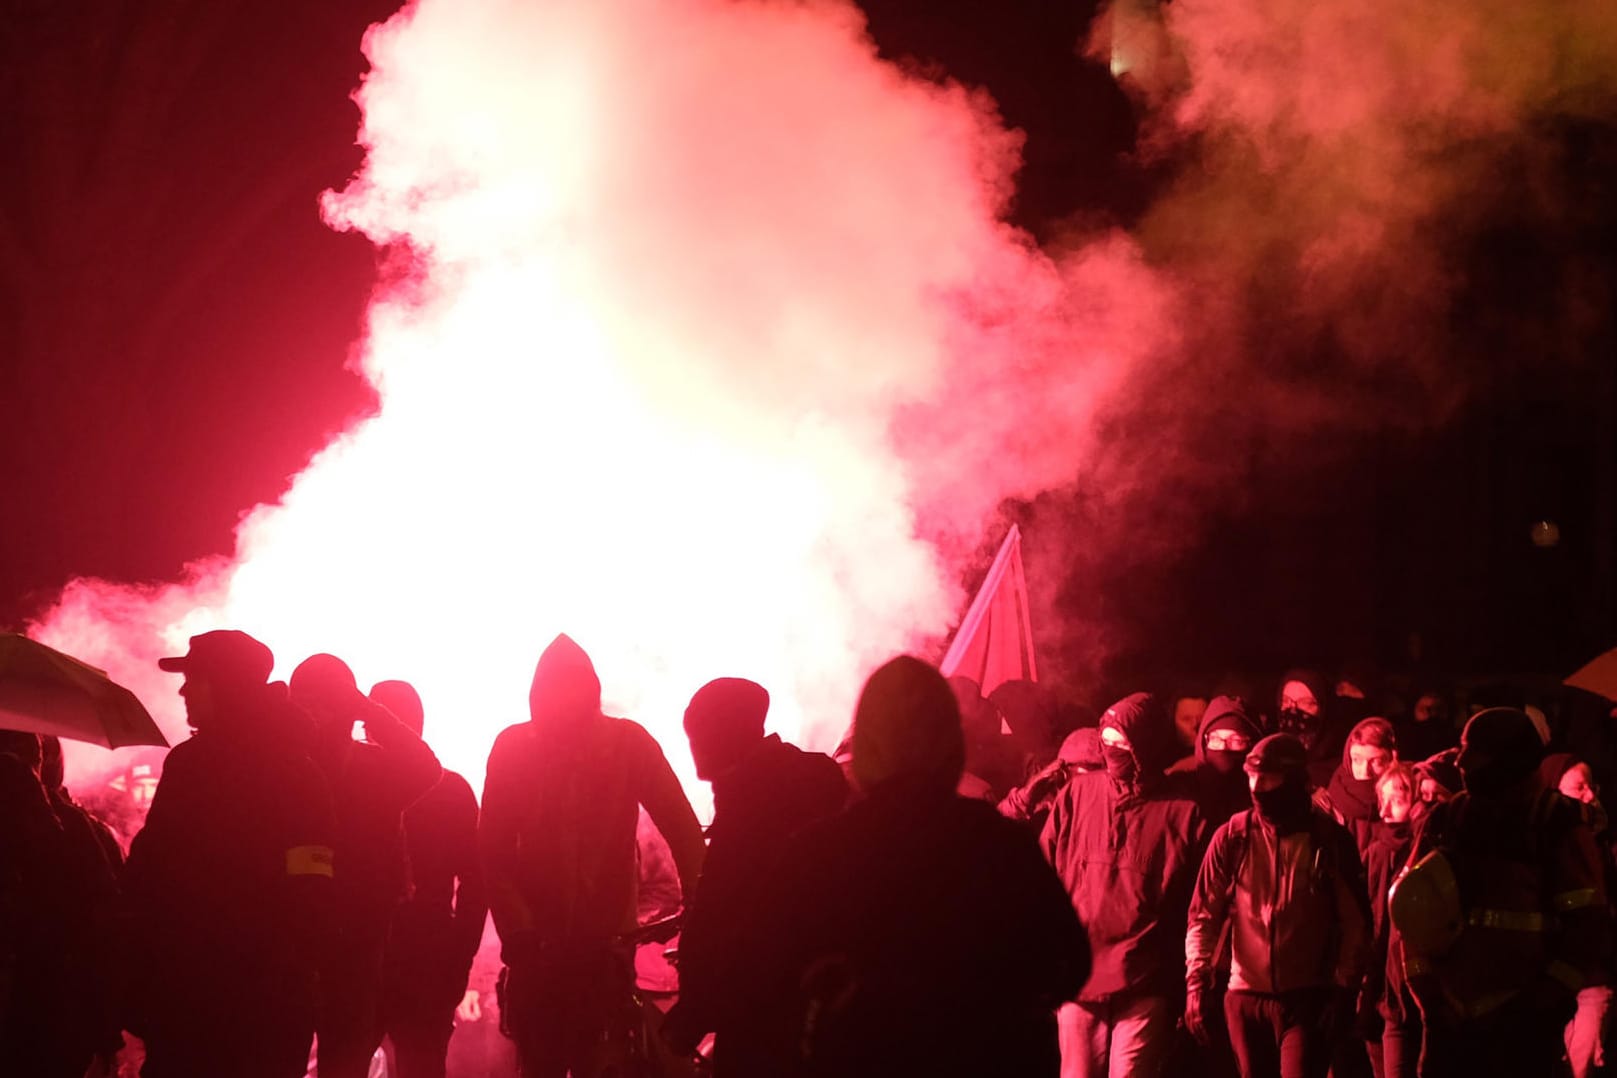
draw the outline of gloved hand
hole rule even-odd
[[[1214,1004],[1214,993],[1209,989],[1192,990],[1187,996],[1182,1024],[1184,1029],[1197,1043],[1205,1046],[1211,1041],[1206,1022],[1206,1017],[1210,1009]]]

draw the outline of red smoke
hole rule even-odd
[[[1537,113],[1603,101],[1612,35],[1561,4],[1559,21],[1502,0],[1473,9],[1335,0],[1176,0],[1149,41],[1178,53],[1151,70],[1190,80],[1154,89],[1151,120],[1164,144],[1194,145],[1194,160],[1133,236],[1108,231],[1054,258],[1002,222],[1020,147],[981,94],[924,80],[878,60],[856,8],[845,2],[419,0],[366,37],[362,173],[321,203],[329,224],[363,232],[407,268],[375,295],[359,363],[379,393],[379,410],[322,451],[279,502],[244,517],[233,558],[155,593],[79,583],[39,625],[40,636],[120,675],[181,735],[174,681],[149,664],[206,627],[240,626],[274,647],[281,675],[316,650],[348,658],[362,681],[407,678],[423,692],[429,742],[475,782],[495,731],[522,718],[533,661],[553,634],[566,630],[596,658],[611,710],[640,719],[683,766],[680,710],[694,688],[715,675],[749,676],[771,687],[774,729],[824,748],[842,731],[863,674],[892,652],[934,644],[960,610],[956,557],[976,543],[1000,501],[1083,481],[1140,519],[1160,481],[1219,468],[1193,452],[1182,428],[1211,399],[1240,400],[1243,420],[1304,427],[1336,406],[1332,377],[1300,389],[1247,348],[1252,308],[1284,311],[1280,331],[1332,333],[1351,372],[1406,362],[1425,388],[1452,266],[1425,230],[1434,213],[1463,197],[1481,159],[1463,151]],[[1142,542],[1121,532],[1082,537],[1092,559]]]

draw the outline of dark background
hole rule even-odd
[[[362,72],[361,33],[397,6],[388,2],[8,2],[0,52],[6,168],[0,168],[0,431],[7,470],[0,497],[0,623],[20,624],[75,575],[133,581],[174,579],[187,561],[229,551],[239,513],[279,494],[315,449],[373,402],[345,364],[376,272],[376,253],[363,237],[333,233],[319,222],[315,198],[358,168],[357,109],[347,98]],[[1568,198],[1596,208],[1552,235],[1505,199],[1467,257],[1472,273],[1452,315],[1466,350],[1452,370],[1471,386],[1460,408],[1425,427],[1369,421],[1329,435],[1330,453],[1300,453],[1257,432],[1200,450],[1229,454],[1230,496],[1200,499],[1186,539],[1132,565],[1072,561],[1069,541],[1091,512],[1080,489],[1007,508],[1025,525],[1030,578],[1053,599],[1039,641],[1061,662],[1064,618],[1105,624],[1113,672],[1206,671],[1325,660],[1563,674],[1617,639],[1613,566],[1617,553],[1617,355],[1608,303],[1573,338],[1544,342],[1525,330],[1571,247],[1593,273],[1614,281],[1611,129],[1588,123],[1551,135],[1567,149],[1558,176]],[[1014,219],[1043,239],[1075,216],[1130,223],[1176,163],[1137,164],[1137,113],[1104,68],[1075,54],[1092,12],[1081,4],[866,0],[872,31],[886,56],[987,88],[1029,142]],[[1541,518],[1560,526],[1558,546],[1535,548],[1529,530]]]

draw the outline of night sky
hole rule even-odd
[[[361,162],[351,92],[362,72],[361,36],[392,4],[296,0],[275,4],[10,0],[0,50],[8,167],[0,171],[0,338],[5,344],[0,416],[8,468],[0,494],[0,622],[18,626],[73,576],[168,581],[190,560],[227,553],[238,514],[276,494],[327,438],[372,405],[365,385],[345,367],[378,266],[366,239],[323,226],[315,203],[322,189],[341,186]],[[1367,415],[1350,435],[1334,426],[1327,446],[1267,445],[1249,431],[1225,441],[1211,423],[1196,448],[1234,459],[1228,495],[1199,497],[1184,541],[1130,566],[1073,563],[1059,540],[1099,511],[1082,487],[1008,509],[1027,526],[1030,579],[1060,608],[1106,609],[1116,673],[1174,669],[1209,678],[1225,668],[1353,659],[1393,667],[1411,660],[1410,633],[1421,635],[1420,661],[1457,670],[1564,673],[1617,638],[1617,378],[1610,287],[1570,338],[1542,342],[1526,331],[1569,249],[1603,282],[1614,280],[1613,126],[1590,120],[1547,135],[1561,149],[1554,197],[1591,208],[1557,231],[1503,196],[1486,213],[1452,317],[1474,353],[1454,368],[1476,384],[1453,411],[1423,425],[1384,425]],[[1045,241],[1074,219],[1132,223],[1153,192],[1192,162],[1140,153],[1135,108],[1101,66],[1076,55],[1090,14],[1077,4],[868,1],[864,6],[884,56],[987,88],[1029,140],[1013,219]],[[1529,528],[1540,518],[1559,524],[1560,545],[1536,549]],[[1058,653],[1068,642],[1047,622],[1042,643]],[[1122,444],[1151,432],[1121,428]]]

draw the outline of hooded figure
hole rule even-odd
[[[1171,718],[1149,693],[1136,693],[1112,705],[1099,722],[1105,770],[1077,775],[1058,796],[1041,838],[1048,858],[1060,874],[1089,937],[1095,970],[1073,1006],[1062,1009],[1063,1041],[1078,1054],[1063,1061],[1065,1073],[1106,1074],[1113,1065],[1138,1067],[1140,1073],[1153,1073],[1171,1042],[1183,962],[1183,940],[1189,901],[1208,828],[1188,776],[1162,774],[1178,747]]]
[[[1000,1074],[1054,1078],[1059,1064],[1053,1009],[1078,991],[1089,969],[1084,936],[1058,880],[1024,830],[983,803],[955,795],[964,752],[957,705],[944,678],[928,664],[908,656],[895,659],[873,673],[860,697],[854,724],[852,768],[866,796],[843,813],[810,826],[791,843],[762,905],[762,930],[753,949],[762,1004],[801,1016],[785,1042],[797,1050],[760,1074],[861,1078],[910,1073],[946,1078]]]
[[[1279,682],[1275,731],[1295,736],[1308,751],[1310,779],[1317,787],[1328,784],[1347,733],[1336,710],[1337,699],[1332,682],[1314,670],[1299,668],[1285,672]]]
[[[489,900],[508,972],[505,1016],[518,1046],[524,1073],[551,1075],[585,1067],[598,1042],[612,1029],[633,987],[622,936],[636,928],[637,826],[642,805],[671,848],[684,895],[692,893],[704,853],[701,827],[658,743],[638,723],[602,715],[599,677],[586,653],[567,636],[557,636],[538,660],[529,696],[531,720],[503,730],[490,751],[478,837]]]
[[[1197,795],[1210,826],[1215,827],[1251,805],[1247,779],[1242,766],[1251,748],[1262,738],[1262,729],[1242,698],[1231,696],[1216,696],[1208,705],[1197,734],[1194,759]]]
[[[1387,768],[1398,759],[1394,727],[1383,718],[1371,717],[1354,725],[1341,752],[1341,764],[1334,770],[1327,787],[1316,795],[1318,805],[1331,814],[1353,834],[1362,857],[1367,851],[1381,817],[1376,792],[1376,781]]]

